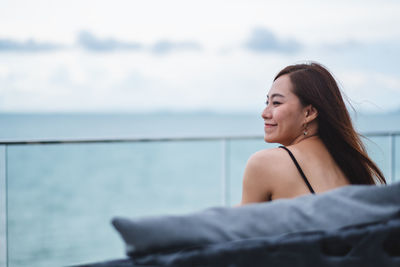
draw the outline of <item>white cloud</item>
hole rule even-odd
[[[96,1],[73,0],[56,2],[49,0],[33,1],[18,0],[6,2],[0,11],[0,38],[23,44],[32,37],[37,44],[54,43],[61,44],[68,49],[39,54],[16,52],[0,52],[0,111],[43,110],[119,110],[179,109],[260,110],[273,76],[285,65],[309,59],[319,61],[330,68],[343,83],[346,91],[355,102],[368,103],[359,106],[368,109],[390,109],[400,106],[398,64],[400,58],[397,46],[400,41],[398,33],[400,1],[344,1],[326,2],[313,0],[305,1],[213,1],[189,2],[181,0],[159,1]],[[256,26],[269,30],[262,43],[276,46],[293,39],[304,47],[295,54],[275,53],[259,54],[244,50],[242,46]],[[111,53],[93,53],[76,47],[76,37],[83,28],[90,32],[89,44],[100,45]],[[166,40],[171,52],[178,47],[185,48],[177,53],[153,54],[150,49],[161,40]],[[140,44],[142,48],[135,51],[133,44]],[[88,47],[88,38],[84,43]]]
[[[303,1],[281,0],[283,1],[206,0],[198,2],[179,0],[164,1],[160,0],[138,1],[116,0],[111,3],[105,0],[92,1],[88,0],[71,0],[65,1],[40,0],[36,1],[22,0],[16,0],[3,3],[0,13],[0,23],[5,26],[0,29],[1,36],[25,39],[32,35],[40,41],[45,40],[67,43],[75,42],[75,35],[83,28],[101,36],[123,36],[127,40],[150,43],[160,39],[194,39],[203,42],[212,47],[228,42],[234,42],[245,37],[248,33],[248,29],[258,25],[270,28],[273,32],[278,32],[280,37],[294,37],[302,42],[311,43],[317,43],[324,41],[346,40],[350,37],[363,40],[367,40],[392,36],[398,33],[400,2],[396,1],[351,1],[339,0],[331,2],[313,0]]]

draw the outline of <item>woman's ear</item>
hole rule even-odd
[[[305,109],[305,119],[306,123],[309,123],[314,120],[318,117],[318,111],[314,106],[310,105],[308,105]]]

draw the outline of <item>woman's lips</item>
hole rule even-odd
[[[264,129],[269,129],[276,126],[278,124],[274,124],[266,123],[264,125]]]

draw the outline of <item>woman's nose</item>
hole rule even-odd
[[[271,113],[267,105],[262,112],[261,115],[261,116],[263,119],[267,119],[271,117]]]

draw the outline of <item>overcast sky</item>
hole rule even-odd
[[[331,70],[355,108],[361,111],[383,112],[400,109],[400,29],[400,1],[312,1],[258,1],[254,0],[208,1],[154,1],[102,1],[7,0],[2,2],[0,13],[0,112],[62,112],[66,111],[119,112],[170,110],[177,111],[203,110],[237,112],[261,110],[274,75],[286,65],[311,60],[320,62]]]

